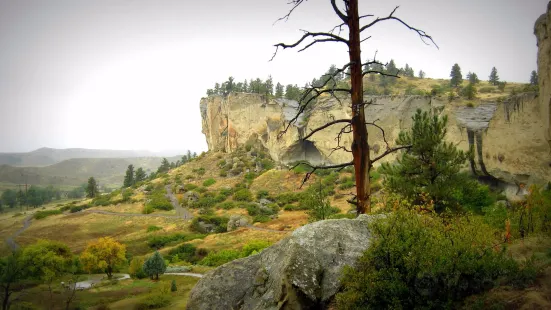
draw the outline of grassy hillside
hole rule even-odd
[[[7,165],[0,165],[0,191],[8,188],[12,188],[17,184],[24,184],[26,183],[36,185],[52,185],[55,187],[78,186],[86,182],[88,178],[92,176],[96,178],[100,184],[111,187],[117,187],[122,185],[123,178],[128,165],[133,164],[136,168],[141,167],[147,171],[155,171],[161,162],[162,158],[156,157],[138,157],[134,158],[78,158],[66,160],[59,163],[43,167],[15,167]],[[179,157],[168,158],[169,161],[177,161]]]

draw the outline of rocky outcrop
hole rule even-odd
[[[191,310],[230,309],[266,310],[274,309],[323,309],[326,304],[330,302],[340,287],[340,279],[344,265],[353,265],[361,255],[371,244],[371,234],[368,226],[375,216],[363,215],[353,220],[344,219],[320,221],[298,228],[290,236],[258,254],[230,262],[206,274],[191,291],[187,307]]]
[[[545,137],[550,146],[551,144],[551,74],[551,6],[551,2],[549,2],[547,12],[538,18],[534,27],[534,34],[536,35],[538,48],[538,71],[540,98],[542,117],[542,126],[544,127]]]
[[[541,116],[547,113],[548,106],[543,105],[536,94],[524,94],[499,102],[484,102],[472,107],[450,104],[444,99],[419,96],[383,96],[366,98],[374,104],[367,106],[366,115],[369,122],[374,122],[384,129],[387,140],[392,145],[400,131],[410,128],[412,122],[411,118],[417,109],[431,110],[440,115],[448,115],[447,139],[467,151],[472,145],[476,155],[470,166],[473,173],[492,182],[504,182],[511,185],[509,195],[522,194],[522,184],[545,183],[551,180],[550,149],[546,139],[547,128]],[[332,98],[322,98],[307,118],[301,119],[278,139],[279,134],[296,113],[296,102],[288,100],[268,100],[263,96],[257,94],[237,93],[224,97],[218,96],[201,99],[203,129],[210,150],[231,152],[241,145],[251,142],[261,143],[275,161],[288,162],[305,159],[315,163],[339,163],[351,160],[351,154],[341,150],[333,151],[336,144],[335,138],[343,126],[332,126],[304,141],[300,140],[312,130],[334,119],[350,118],[349,102],[345,100],[338,101]],[[381,131],[375,127],[369,125],[369,140],[373,157],[383,152],[387,149]],[[340,145],[350,146],[351,134],[344,134]],[[394,160],[396,155],[390,155],[383,160]]]

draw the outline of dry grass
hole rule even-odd
[[[240,228],[240,229],[227,233],[210,235],[203,239],[197,239],[189,242],[189,243],[201,248],[205,248],[209,250],[237,249],[241,249],[246,244],[252,240],[265,240],[274,243],[286,237],[291,232],[283,232],[279,233],[275,232],[254,230],[249,228]]]

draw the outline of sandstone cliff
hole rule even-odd
[[[416,96],[385,96],[366,98],[374,103],[366,108],[366,116],[369,122],[375,122],[385,130],[387,140],[392,146],[401,130],[407,130],[411,124],[411,117],[417,109],[431,110],[439,114],[448,116],[447,139],[465,150],[474,147],[476,155],[470,166],[473,173],[496,183],[510,184],[508,195],[523,194],[523,185],[548,183],[551,179],[551,38],[551,2],[548,11],[537,20],[534,31],[538,41],[539,94],[524,94],[499,102],[480,102],[473,107],[448,103],[445,99]],[[301,118],[278,140],[278,135],[296,113],[297,102],[283,99],[269,99],[259,94],[233,93],[226,97],[218,96],[203,98],[200,103],[203,130],[210,150],[231,152],[241,145],[251,142],[261,143],[275,161],[288,162],[305,159],[313,163],[340,163],[351,160],[351,154],[342,150],[332,151],[337,144],[335,138],[343,126],[336,125],[314,135],[306,141],[301,140],[312,130],[332,120],[350,117],[349,100],[338,101],[332,98],[321,98],[309,116]],[[378,128],[369,125],[369,138],[373,157],[386,150],[386,145]],[[352,137],[348,134],[341,139],[341,145],[349,147]],[[385,157],[386,161],[396,159],[393,155]]]
[[[535,23],[534,32],[537,38],[538,50],[538,71],[541,107],[542,115],[542,124],[545,128],[545,138],[551,146],[551,74],[551,6],[551,2],[548,3],[547,13],[543,14]]]

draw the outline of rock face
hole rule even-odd
[[[538,18],[534,27],[534,33],[537,37],[538,51],[538,72],[540,95],[543,125],[545,129],[545,137],[548,143],[551,145],[551,83],[551,14],[551,2],[549,2],[547,12]]]
[[[366,116],[369,122],[375,122],[384,129],[387,140],[392,147],[400,131],[409,129],[412,122],[411,118],[417,109],[433,111],[440,115],[448,115],[447,139],[457,144],[460,149],[466,150],[474,146],[476,157],[471,163],[471,172],[495,182],[502,181],[512,186],[510,194],[522,194],[520,184],[546,183],[551,179],[550,146],[546,137],[549,133],[549,127],[541,117],[549,114],[549,106],[541,103],[540,98],[545,95],[523,94],[501,102],[491,102],[479,103],[476,107],[456,106],[443,99],[418,96],[383,96],[367,98],[374,102],[366,109]],[[310,131],[332,120],[351,117],[348,100],[321,99],[307,120],[302,118],[278,139],[278,135],[296,112],[296,102],[281,99],[269,100],[259,94],[237,93],[226,97],[216,96],[201,99],[203,130],[210,150],[232,152],[238,147],[252,141],[261,143],[275,161],[288,162],[307,159],[312,163],[341,163],[351,160],[351,155],[343,150],[331,152],[336,145],[335,139],[342,126],[333,126],[315,134],[307,141],[301,141]],[[385,151],[386,145],[378,128],[369,125],[369,138],[373,157]],[[351,134],[344,135],[340,143],[350,148]],[[540,83],[548,83],[540,87],[548,86],[549,81],[541,74]],[[383,160],[394,160],[397,155],[390,155]]]
[[[189,310],[232,309],[262,310],[279,309],[322,309],[334,296],[340,287],[339,279],[344,265],[354,265],[356,261],[371,244],[371,235],[368,227],[375,216],[363,215],[353,220],[344,219],[320,221],[302,227],[294,231],[292,235],[258,254],[228,263],[206,274],[191,291],[187,306]]]

